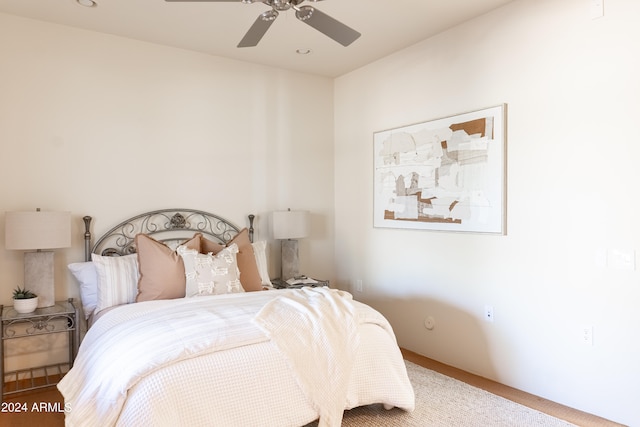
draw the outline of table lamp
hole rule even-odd
[[[276,211],[272,213],[272,228],[273,238],[281,240],[281,252],[282,256],[281,261],[281,279],[286,281],[299,275],[298,239],[307,237],[309,233],[309,215],[308,211],[291,211],[290,209],[286,211]]]
[[[5,241],[7,250],[24,250],[24,282],[22,286],[38,295],[38,308],[55,305],[54,278],[54,252],[49,249],[70,247],[71,241],[71,221],[69,212],[43,212],[38,209],[36,211],[24,212],[6,212],[5,219]]]

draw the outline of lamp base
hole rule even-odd
[[[38,296],[38,308],[53,306],[55,304],[54,285],[54,252],[50,251],[41,251],[37,252],[25,252],[24,257],[24,287],[33,292]]]
[[[281,265],[282,273],[281,278],[286,281],[299,275],[298,241],[293,239],[281,240],[281,259],[282,267]]]

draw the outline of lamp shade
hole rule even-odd
[[[307,237],[309,233],[309,211],[289,211],[276,211],[272,213],[272,231],[274,239],[297,239]]]
[[[71,221],[69,212],[54,212],[30,211],[28,212],[6,212],[5,219],[5,243],[7,249],[18,250],[28,250],[49,249],[69,247],[71,244]]]

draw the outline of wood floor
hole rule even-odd
[[[573,409],[539,397],[478,376],[433,360],[401,348],[404,359],[456,379],[536,410],[564,420],[582,427],[624,427],[623,425],[615,423],[597,416]]]
[[[572,409],[472,374],[435,361],[406,350],[401,350],[405,359],[424,367],[441,373],[521,404],[564,420],[582,427],[620,427],[621,425],[587,413]],[[8,404],[13,403],[29,409],[26,413],[2,413],[0,417],[0,427],[31,427],[35,426],[64,427],[64,413],[56,411],[32,411],[33,408],[47,407],[55,409],[55,403],[59,404],[58,408],[63,408],[63,399],[55,387],[39,391],[27,392],[5,400]],[[46,403],[42,407],[41,403]]]

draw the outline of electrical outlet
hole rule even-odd
[[[484,317],[487,322],[493,323],[494,321],[494,312],[493,307],[489,305],[485,305],[484,310]]]
[[[361,279],[357,279],[355,282],[355,288],[357,292],[363,292],[363,283]]]
[[[593,345],[593,326],[584,326],[582,329],[581,334],[581,338],[582,342],[586,345],[591,346]]]

